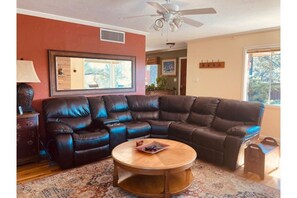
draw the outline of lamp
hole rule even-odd
[[[153,27],[156,31],[159,31],[162,27],[163,29],[163,19],[161,18],[159,19],[157,19],[154,24]]]
[[[172,21],[173,21],[173,23],[177,26],[175,27],[180,28],[183,22],[182,17],[181,19],[181,14],[179,13],[180,14],[176,14]]]
[[[32,102],[34,95],[34,91],[32,87],[25,83],[36,83],[40,82],[40,81],[35,71],[34,66],[32,61],[22,60],[17,60],[17,84],[18,82],[17,89],[17,107],[21,106],[23,112],[34,112],[34,110],[32,107]]]
[[[169,24],[169,28],[171,32],[174,32],[178,30],[182,25],[183,21],[182,17],[180,13],[167,13],[166,15],[165,13],[163,17],[156,20],[155,21],[153,25],[153,27],[156,31],[160,31],[163,27],[163,23],[166,22]]]
[[[173,21],[170,21],[169,24],[169,28],[171,32],[174,32],[178,30],[178,28]]]
[[[170,47],[168,48],[172,48],[176,45],[175,44],[174,42],[167,42],[166,45]]]

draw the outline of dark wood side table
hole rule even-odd
[[[251,172],[255,173],[259,175],[261,179],[264,179],[265,174],[266,172],[266,174],[271,172],[279,167],[279,157],[280,151],[279,146],[276,141],[272,137],[267,137],[263,139],[260,144],[254,144],[254,143],[247,145],[249,146],[245,149],[244,164],[244,173]]]
[[[25,164],[30,162],[34,162],[39,160],[39,113],[26,113],[22,115],[17,115],[17,165],[20,165]]]

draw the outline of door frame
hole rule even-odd
[[[178,91],[178,95],[180,95],[180,90],[181,76],[181,60],[183,59],[187,59],[187,57],[179,57],[179,58],[178,62],[179,60],[178,64],[179,62],[178,73],[178,89],[177,87]]]

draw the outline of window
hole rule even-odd
[[[132,70],[131,63],[130,61],[119,60],[121,61],[115,60],[108,60],[84,59],[84,88],[86,89],[97,88],[128,88],[132,86],[132,78],[131,74]]]
[[[153,84],[157,85],[156,78],[157,80],[158,74],[158,65],[148,65],[146,66],[145,79],[145,85],[147,86]]]
[[[280,105],[281,100],[280,97],[280,84],[281,54],[279,49],[271,49],[267,50],[247,50],[247,64],[248,73],[246,94],[245,98],[249,101],[257,101],[266,104]]]

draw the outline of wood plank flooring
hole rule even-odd
[[[63,171],[64,170],[60,169],[58,165],[51,161],[46,160],[42,160],[42,161],[25,165],[19,166],[17,168],[17,183],[20,183],[33,180],[42,178],[59,173]],[[281,190],[280,189],[280,168],[276,170],[269,174],[266,174],[264,180],[261,180],[259,176],[255,174],[251,173],[249,173],[245,174],[243,166],[234,171],[234,174],[257,182],[273,188]]]
[[[53,162],[47,160],[43,160],[41,161],[36,163],[32,163],[24,165],[18,166],[17,169],[17,183],[20,183],[33,180],[38,179],[52,175],[59,173],[63,171],[58,165]]]

